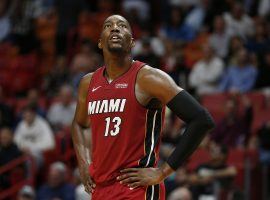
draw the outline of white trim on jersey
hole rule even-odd
[[[156,115],[158,111],[156,109],[153,119],[152,133],[151,138],[151,149],[149,154],[148,157],[146,165],[146,168],[148,166],[150,161],[151,155],[153,151],[154,147],[154,133],[156,121]]]

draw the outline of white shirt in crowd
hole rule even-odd
[[[159,56],[163,56],[165,53],[165,48],[163,42],[157,37],[151,37],[150,40],[150,45],[154,53]],[[135,41],[135,46],[136,47],[132,48],[132,55],[135,56],[139,55],[142,51],[143,47],[143,43],[141,39],[139,39]],[[155,67],[157,67],[156,65]]]
[[[258,8],[258,12],[260,16],[266,17],[270,12],[270,1],[268,0],[260,0],[259,6]]]
[[[15,131],[15,135],[14,140],[20,149],[23,149],[28,148],[34,154],[42,152],[48,150],[53,149],[55,145],[54,136],[52,131],[47,121],[41,117],[37,115],[36,115],[34,120],[33,122],[30,126],[23,120],[19,123]]]
[[[240,20],[235,19],[230,13],[225,13],[224,15],[224,19],[226,23],[226,26],[228,30],[228,33],[232,36],[239,35],[243,37],[244,38],[248,36],[250,36],[254,34],[254,28],[250,28],[255,26],[252,20],[248,15],[244,14],[243,15]]]
[[[213,57],[210,61],[206,62],[205,60],[201,60],[199,61],[194,65],[189,77],[189,82],[191,86],[195,88],[197,93],[201,95],[201,94],[212,93],[217,92],[218,82],[221,77],[222,73],[223,73],[224,63],[221,59],[217,57]]]
[[[218,34],[220,33],[215,33],[215,32],[210,35],[209,39],[209,43],[210,45],[214,50],[219,57],[224,58],[227,56],[228,52],[229,44],[231,36],[230,35],[227,31],[223,31],[225,32]]]
[[[56,103],[51,106],[48,112],[47,117],[49,121],[52,125],[57,125],[70,126],[72,122],[75,112],[76,106],[75,102],[73,102],[66,106],[59,102],[60,103]]]

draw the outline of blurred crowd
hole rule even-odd
[[[97,45],[103,21],[111,14],[119,13],[127,18],[131,25],[136,44],[132,51],[133,59],[145,62],[151,66],[165,71],[183,88],[190,92],[212,113],[218,126],[205,138],[196,154],[182,167],[165,181],[168,200],[215,199],[245,199],[246,195],[252,195],[244,190],[248,180],[242,173],[248,168],[252,179],[252,172],[263,174],[262,178],[250,180],[258,184],[257,199],[269,196],[270,186],[270,121],[270,0],[83,0],[0,0],[0,193],[9,190],[17,182],[31,178],[31,181],[12,190],[8,199],[30,200],[35,199],[81,200],[90,198],[84,191],[80,181],[70,135],[70,127],[75,110],[76,91],[80,80],[86,73],[92,72],[103,65],[102,54]],[[177,142],[182,136],[180,130],[185,130],[185,124],[167,110],[161,149],[161,163],[167,158]],[[23,156],[28,158],[8,170],[3,169]],[[249,166],[246,162],[256,160]],[[260,186],[267,189],[262,192]]]

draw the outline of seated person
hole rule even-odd
[[[38,190],[37,197],[38,200],[58,199],[65,200],[74,200],[75,198],[75,188],[76,187],[71,184],[67,183],[67,168],[65,164],[61,162],[55,162],[50,165],[50,167],[48,177],[48,181]]]
[[[198,95],[214,93],[218,91],[218,85],[223,72],[224,67],[224,63],[222,59],[215,55],[214,48],[207,44],[205,44],[203,48],[203,58],[198,61],[193,67],[190,74],[189,79],[189,83],[191,87],[195,89]]]
[[[229,147],[241,147],[246,146],[250,133],[250,124],[252,123],[253,115],[253,108],[251,102],[246,97],[242,97],[242,101],[244,108],[243,112],[239,112],[239,105],[237,100],[231,99],[228,100],[225,105],[225,115],[223,119],[218,123],[216,127],[213,131],[211,135],[210,134],[211,139],[217,143],[221,143],[228,146]]]
[[[233,180],[237,173],[235,166],[227,166],[226,162],[228,154],[228,151],[225,145],[221,146],[214,143],[210,144],[210,152],[211,160],[208,162],[200,165],[197,169],[189,178],[189,182],[191,186],[191,189],[195,200],[201,196],[205,196],[212,197],[216,192],[216,185],[227,192],[229,190]]]
[[[23,155],[22,154],[22,153],[18,148],[16,144],[14,144],[13,139],[13,133],[11,129],[6,127],[1,129],[0,130],[0,166],[4,166],[5,165],[11,161]],[[7,172],[3,174],[0,174],[0,188],[7,188],[10,186],[10,182],[9,178],[10,174],[10,171]]]
[[[37,164],[38,164],[39,168],[43,162],[43,152],[47,151],[48,150],[52,150],[55,146],[55,142],[53,133],[47,121],[36,113],[36,107],[33,105],[29,105],[24,108],[23,114],[23,118],[19,123],[16,128],[14,141],[22,151],[34,157]]]
[[[219,86],[219,91],[222,92],[233,92],[244,93],[252,90],[255,84],[256,79],[258,71],[254,63],[250,58],[252,58],[252,55],[247,52],[246,49],[242,49],[238,51],[236,58],[236,64],[234,65],[229,66],[222,79]]]
[[[76,105],[73,99],[73,92],[72,88],[68,85],[62,85],[59,91],[59,101],[52,103],[52,104],[49,109],[47,114],[47,118],[54,130],[60,130],[65,127],[69,127],[71,125],[75,111],[76,107]]]

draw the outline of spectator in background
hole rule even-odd
[[[136,47],[132,48],[132,54],[133,56],[137,56],[139,54],[143,51],[143,43],[145,38],[149,38],[148,39],[150,43],[151,48],[156,56],[161,57],[165,54],[165,48],[164,44],[160,38],[155,35],[155,33],[152,33],[152,28],[148,25],[144,27],[142,27],[142,29],[141,36],[135,42],[135,46]]]
[[[270,9],[270,4],[269,0],[259,0],[258,13],[260,16],[267,17],[267,14],[269,17]]]
[[[228,50],[230,38],[230,36],[226,28],[226,25],[224,19],[220,16],[216,16],[214,20],[214,28],[213,32],[210,36],[209,38],[209,42],[210,46],[212,46],[216,53],[220,58],[226,58],[227,54],[228,54]]]
[[[44,84],[47,95],[51,97],[56,95],[57,93],[57,92],[61,86],[62,85],[66,83],[67,84],[70,80],[70,73],[67,64],[66,57],[64,56],[58,56],[56,60],[55,66],[53,67],[49,73],[45,78],[45,82]]]
[[[17,145],[13,142],[13,133],[11,129],[6,127],[1,129],[0,130],[0,167],[5,165],[11,161],[21,156],[22,156],[22,152],[18,149]],[[7,173],[1,174],[0,179],[0,190],[2,187],[2,189],[10,187],[9,174],[9,172],[5,172]]]
[[[183,12],[182,14],[181,8],[177,7],[172,7],[172,9],[170,13],[170,17],[168,23],[167,23],[161,27],[160,34],[161,37],[170,41],[173,42],[177,41],[186,42],[190,41],[194,39],[196,35],[196,33],[194,29],[188,25],[184,23]]]
[[[52,126],[53,126],[54,130],[59,130],[65,127],[69,127],[71,125],[75,111],[76,107],[75,101],[74,103],[73,98],[73,92],[72,88],[68,85],[62,85],[59,91],[58,97],[59,95],[59,101],[54,102],[50,107],[47,114],[47,117]]]
[[[21,156],[22,154],[22,153],[18,148],[16,144],[14,143],[13,138],[13,133],[11,129],[6,127],[5,127],[1,129],[0,130],[0,166],[2,166],[15,159]]]
[[[40,200],[56,199],[67,200],[75,200],[75,187],[71,184],[67,183],[67,175],[68,173],[67,168],[65,164],[61,162],[55,162],[50,165],[50,166],[47,183],[41,186],[38,190],[37,195],[37,199]]]
[[[252,122],[253,116],[253,111],[252,106],[249,100],[245,97],[243,97],[242,102],[244,106],[244,113],[239,113],[239,105],[237,101],[233,99],[231,99],[226,102],[225,109],[225,116],[217,125],[210,136],[213,141],[226,145],[228,147],[242,147],[246,145],[248,141],[250,132],[250,126]]]
[[[256,88],[270,88],[270,50],[264,55],[263,62],[260,63],[258,69],[258,74],[256,82]]]
[[[139,19],[139,21],[144,22],[148,21],[150,18],[149,14],[150,12],[150,6],[148,1],[144,0],[123,0],[122,4],[124,12],[128,15],[128,14],[132,13],[136,15]]]
[[[270,165],[270,121],[269,121],[263,125],[259,130],[258,133],[259,151],[260,162],[267,165]]]
[[[154,67],[160,68],[160,59],[155,53],[151,46],[151,39],[149,38],[142,38],[141,42],[142,44],[142,48],[139,54],[134,57],[135,60],[140,60],[146,63],[151,66],[156,66]]]
[[[185,62],[184,56],[183,53],[183,44],[182,46],[181,42],[176,42],[174,43],[167,43],[167,48],[166,53],[163,57],[162,62],[162,70],[167,72],[173,79],[177,84],[184,88],[187,88],[187,82],[188,78],[189,70]]]
[[[26,101],[27,101],[27,105],[31,105],[36,108],[36,113],[42,117],[45,118],[46,116],[46,111],[40,106],[39,97],[39,91],[36,89],[33,88],[29,90],[27,94]]]
[[[55,12],[54,8],[55,10],[54,3],[55,5],[55,0],[35,0],[35,4],[37,5],[38,9],[39,16],[45,17],[50,15],[54,13]]]
[[[169,195],[168,200],[192,200],[192,194],[190,190],[188,188],[184,187],[180,187],[175,190]]]
[[[255,24],[255,32],[254,36],[248,39],[246,46],[249,51],[254,53],[258,56],[259,60],[262,59],[263,59],[264,54],[268,51],[266,50],[270,50],[270,31],[268,34],[268,30],[267,23],[264,19],[260,18],[262,19],[258,18]]]
[[[224,145],[218,145],[214,143],[210,147],[210,152],[211,160],[208,162],[200,165],[197,169],[189,178],[190,183],[192,186],[191,190],[194,196],[193,197],[194,199],[203,198],[203,196],[206,198],[215,198],[215,193],[216,185],[222,190],[229,191],[231,187],[233,180],[237,173],[235,166],[227,166],[226,162],[228,155],[228,148]],[[220,197],[216,197],[218,199]]]
[[[4,0],[0,1],[0,42],[4,40],[7,37],[11,30],[11,26],[8,10],[8,2],[7,0]]]
[[[36,195],[34,190],[31,186],[27,185],[26,185],[22,187],[18,194],[17,200],[35,200]]]
[[[23,113],[23,118],[21,122],[17,125],[15,132],[15,136],[14,140],[21,150],[26,153],[32,155],[35,159],[36,163],[37,163],[39,167],[42,163],[43,161],[43,152],[49,150],[53,149],[55,145],[54,136],[52,131],[47,121],[36,113],[36,109],[33,105],[29,105],[24,108]]]
[[[210,45],[207,44],[203,46],[204,57],[196,63],[193,67],[189,77],[189,83],[191,87],[195,89],[197,94],[201,95],[209,93],[214,93],[218,91],[218,85],[223,72],[224,66],[222,59],[221,59],[215,55],[215,53],[213,49]]]
[[[234,36],[230,37],[230,39],[229,44],[227,57],[225,58],[227,65],[236,65],[237,63],[237,57],[240,50],[244,48],[244,42],[243,38],[242,38],[239,36]]]
[[[56,42],[57,54],[59,55],[63,55],[66,53],[67,43],[68,42],[67,38],[68,34],[71,29],[76,27],[78,22],[78,17],[81,12],[86,9],[86,5],[84,0],[75,0],[77,1],[71,0],[55,0],[55,7],[58,17],[57,34],[56,38]]]
[[[169,4],[172,6],[183,7],[191,8],[190,7],[196,6],[200,3],[199,0],[169,0]]]
[[[244,49],[242,49],[238,52],[236,60],[236,65],[229,66],[222,79],[219,86],[219,90],[223,92],[238,92],[242,93],[250,91],[254,86],[257,76],[257,70],[256,66],[252,63],[250,57],[252,56]]]
[[[71,68],[70,72],[74,89],[78,89],[77,88],[82,77],[87,73],[95,71],[97,66],[101,66],[101,59],[100,55],[95,52],[93,44],[89,41],[88,40],[84,40],[81,45],[79,52],[75,55],[71,63]]]
[[[14,114],[12,108],[7,104],[6,104],[4,96],[3,88],[2,88],[0,84],[0,128],[2,127],[9,126],[7,127],[12,127],[12,126],[14,122]]]
[[[24,54],[28,53],[32,51],[38,47],[38,42],[35,36],[34,29],[34,25],[33,21],[38,17],[40,13],[38,12],[39,10],[35,1],[31,0],[14,0],[11,2],[15,4],[12,5],[13,9],[10,15],[11,22],[12,26],[11,30],[12,30],[9,36],[8,40],[20,48],[20,53]]]
[[[253,20],[244,12],[244,8],[242,4],[240,2],[234,1],[231,11],[224,14],[224,19],[226,23],[227,28],[230,35],[238,35],[244,38],[246,38],[252,36],[254,33],[254,29],[252,28],[250,28],[254,26]]]
[[[209,0],[200,0],[198,4],[188,12],[187,16],[185,18],[185,24],[187,25],[197,32],[201,30],[208,10],[209,4]]]

